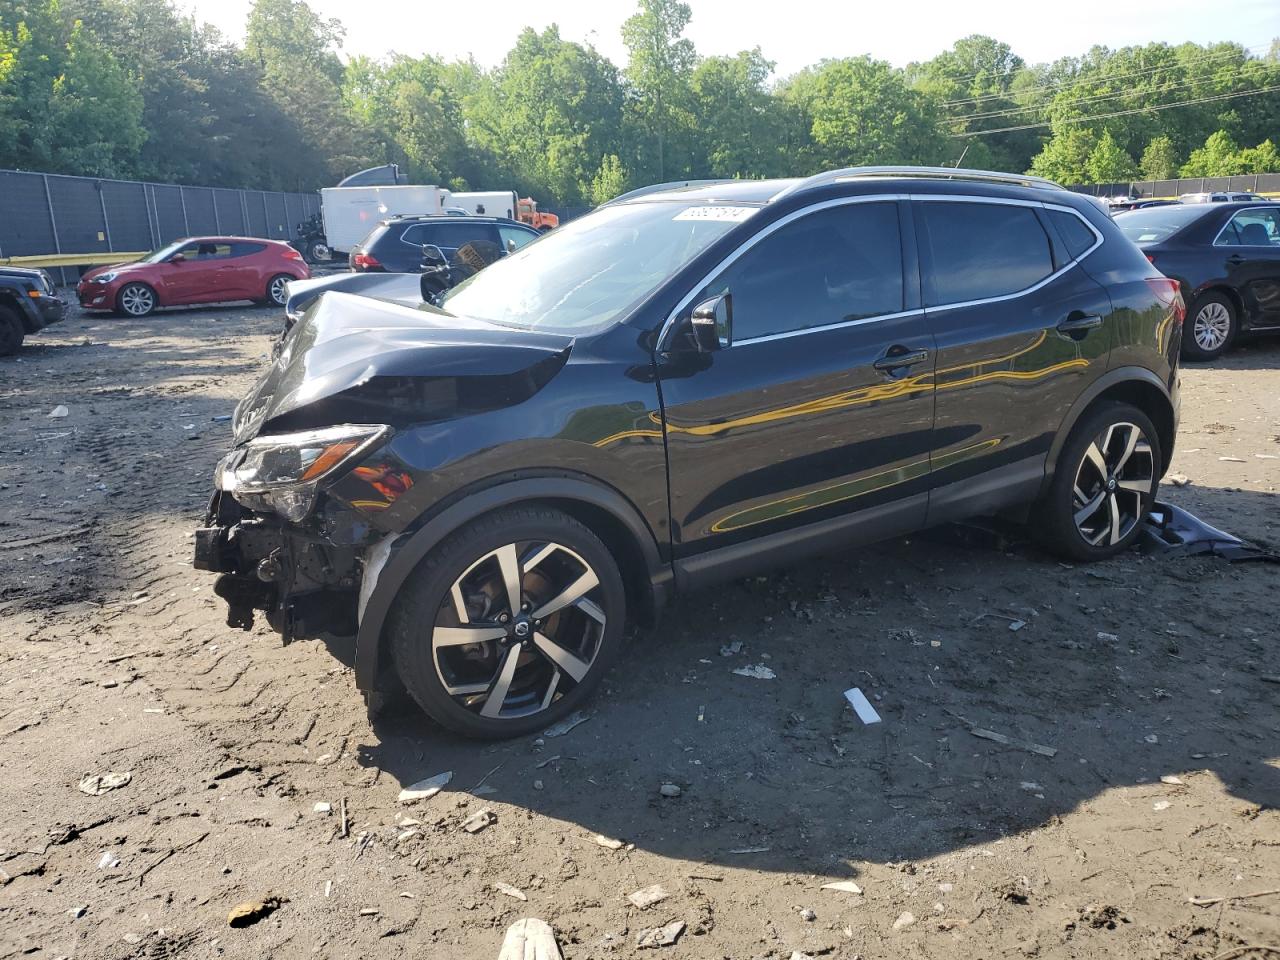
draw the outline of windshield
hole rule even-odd
[[[178,241],[153,251],[140,258],[138,262],[149,263],[158,263],[163,261],[170,256],[175,253],[185,245],[186,241]]]
[[[1164,240],[1207,213],[1203,206],[1171,205],[1141,209],[1116,215],[1114,221],[1128,239],[1136,243],[1156,243]]]
[[[759,209],[751,206],[716,206],[656,201],[651,203],[611,205],[572,221],[484,269],[449,292],[441,305],[450,313],[521,327],[564,333],[576,333],[619,320],[704,249]]]

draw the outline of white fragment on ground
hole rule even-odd
[[[910,911],[903,911],[894,922],[892,926],[894,931],[900,931],[909,927],[916,922],[916,917]]]
[[[316,802],[313,806],[313,813],[327,815],[331,813],[332,807],[330,803],[326,802]]]
[[[1097,640],[1104,642],[1108,642],[1115,643],[1119,642],[1119,638],[1116,634],[1105,632],[1098,632],[1096,636]]]
[[[553,738],[566,734],[579,725],[591,719],[591,714],[581,711],[577,711],[545,730],[543,734],[544,737]]]
[[[739,640],[735,640],[729,644],[721,646],[719,652],[722,657],[731,657],[741,652],[743,648],[743,643]]]
[[[881,723],[881,717],[860,689],[855,687],[845,691],[844,695],[859,718],[866,725]]]
[[[1184,781],[1179,778],[1179,777],[1171,775],[1165,775],[1160,777],[1160,781],[1165,784],[1172,785],[1184,785]]]
[[[379,915],[379,911],[375,908],[363,908],[359,911],[361,916],[375,916]]]
[[[762,664],[755,664],[737,668],[730,672],[736,675],[751,678],[765,680],[771,680],[776,678],[775,672],[770,668]]]
[[[1184,487],[1190,484],[1190,478],[1184,474],[1169,474],[1165,477],[1170,483],[1176,487]]]
[[[58,405],[46,416],[50,419],[61,419],[69,416],[69,409],[64,405]]]
[[[396,842],[401,843],[406,841],[419,834],[419,830],[415,828],[409,828],[398,834]]]
[[[556,941],[554,931],[545,921],[535,918],[527,918],[516,921],[508,928],[497,960],[563,960],[562,954]]]
[[[659,789],[660,795],[666,798],[676,798],[681,796],[682,790],[678,785],[671,783],[663,783]]]
[[[1029,781],[1024,781],[1020,783],[1020,789],[1027,792],[1038,793],[1043,791],[1043,786],[1035,782]]]
[[[851,880],[833,882],[822,885],[821,889],[854,894],[863,894],[863,889]]]
[[[594,842],[598,845],[614,851],[621,849],[625,846],[624,842],[618,839],[612,838],[599,834],[594,836]]]
[[[81,792],[89,795],[98,796],[127,785],[131,780],[132,776],[131,772],[124,772],[99,775],[90,775],[83,778],[78,784],[78,788]]]
[[[1159,737],[1155,734],[1149,734],[1144,737],[1144,741],[1149,744],[1155,744],[1159,742]]]
[[[397,800],[402,803],[415,801],[421,799],[427,799],[439,793],[451,780],[453,775],[452,771],[447,771],[415,783],[402,789]]]
[[[1026,622],[1019,619],[1010,621],[1009,626],[1009,630],[1015,632],[1020,630],[1026,626]]]
[[[1243,458],[1228,456],[1221,456],[1217,459],[1221,462],[1244,463],[1248,462]]]
[[[816,912],[807,907],[800,910],[799,913],[800,918],[806,922],[814,922],[817,918]]]
[[[496,815],[488,809],[484,809],[473,814],[464,821],[462,825],[463,830],[471,834],[475,834],[483,830],[497,821]]]
[[[668,898],[671,894],[660,884],[654,884],[628,894],[627,899],[636,907],[643,910]]]
[[[121,861],[112,851],[105,851],[98,863],[97,868],[100,870],[109,869],[113,869],[119,866]]]
[[[642,931],[637,939],[637,947],[642,949],[674,945],[685,930],[685,922],[681,920],[676,920],[663,926]]]
[[[1153,810],[1156,812],[1161,812],[1168,809],[1171,805],[1171,802],[1167,800],[1160,800],[1153,803]]]
[[[528,897],[522,890],[504,882],[500,881],[495,881],[493,885],[495,890],[509,897],[522,901],[527,901]]]

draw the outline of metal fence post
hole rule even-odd
[[[218,210],[216,190],[210,187],[210,195],[214,213],[215,225],[215,232],[219,234],[223,233],[221,225],[220,216]]]
[[[53,235],[56,253],[62,253],[55,214],[52,201],[48,175],[43,173],[42,177],[49,218]],[[61,285],[66,286],[65,268],[60,266],[59,270]]]
[[[270,217],[265,190],[261,191],[261,195],[264,215],[264,227],[266,238],[271,238],[270,221]]]
[[[102,182],[100,179],[96,184],[98,192],[103,220],[105,237],[108,245],[108,251],[113,251],[114,249],[112,242],[109,221]]]
[[[154,192],[152,187],[149,198],[148,184],[144,183],[142,185],[144,204],[144,208],[147,214],[148,228],[149,235],[151,239],[152,249],[157,249],[161,246],[158,240],[158,211],[154,211]],[[153,226],[153,212],[156,220]]]
[[[190,232],[187,208],[185,200],[185,191],[183,186],[179,185],[181,207],[184,221],[184,232],[186,236],[190,236]]]

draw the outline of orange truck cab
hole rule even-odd
[[[517,215],[516,219],[533,227],[541,232],[548,231],[559,225],[559,217],[554,214],[542,212],[538,210],[536,201],[530,198],[520,198],[517,203]]]

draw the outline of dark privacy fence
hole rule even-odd
[[[1131,189],[1140,197],[1174,198],[1182,194],[1221,191],[1244,191],[1265,194],[1280,193],[1280,173],[1222,177],[1188,178],[1171,180],[1143,181],[1077,186],[1069,187],[1073,191],[1101,196],[1127,195]]]
[[[186,236],[229,234],[289,240],[294,236],[296,223],[320,211],[319,194],[292,193],[186,186],[0,170],[0,259],[12,257],[48,257],[71,267],[79,255],[97,263],[112,252],[142,252]]]

